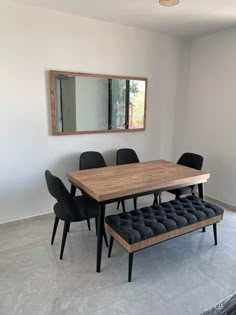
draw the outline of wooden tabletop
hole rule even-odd
[[[131,195],[152,191],[165,190],[187,186],[206,182],[210,176],[210,174],[190,168],[171,162],[163,160],[137,163],[86,170],[68,172],[67,176],[71,183],[80,188],[92,197],[99,202],[106,201]]]

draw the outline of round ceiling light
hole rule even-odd
[[[160,5],[167,6],[174,6],[178,4],[179,4],[179,0],[159,0]]]

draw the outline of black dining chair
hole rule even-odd
[[[85,196],[79,196],[73,197],[69,192],[63,183],[59,178],[55,176],[48,170],[45,170],[45,176],[47,185],[49,192],[57,201],[53,208],[55,214],[55,218],[52,236],[51,240],[51,244],[53,244],[56,233],[59,220],[64,221],[64,227],[60,255],[60,259],[62,259],[67,235],[69,231],[71,221],[72,222],[79,222],[84,221],[91,218],[95,218],[95,222],[96,226],[99,210],[96,202],[89,198]],[[104,237],[106,245],[108,246],[106,235],[104,230]]]
[[[83,152],[80,156],[79,165],[80,170],[83,170],[96,168],[105,167],[107,166],[105,161],[104,158],[100,152],[94,151],[85,151],[87,152]]]
[[[79,169],[82,170],[91,169],[95,168],[106,167],[106,163],[101,153],[100,153],[96,151],[85,151],[87,152],[83,152],[80,156],[79,163]],[[71,187],[71,191],[72,195],[75,195],[76,188],[72,183]]]
[[[118,150],[116,154],[116,161],[117,165],[122,165],[127,164],[138,163],[140,162],[136,152],[133,149],[129,148],[122,148]],[[156,193],[154,193],[154,200],[153,204],[159,203],[158,202],[158,194]],[[137,198],[135,198],[133,199],[134,203],[134,208],[136,211],[137,207]],[[123,211],[125,212],[125,202],[123,199],[121,202]],[[117,207],[118,210],[119,208],[120,202],[119,200]]]
[[[185,152],[187,153],[183,153],[177,162],[177,164],[179,164],[188,167],[198,170],[201,170],[203,165],[204,159],[201,155],[193,153]],[[181,188],[168,191],[170,193],[174,194],[176,199],[184,195],[190,194],[195,195],[194,190],[195,186],[193,185],[194,186],[183,187]]]
[[[85,151],[87,152],[83,152],[80,156],[79,163],[79,169],[82,170],[91,169],[95,168],[106,167],[106,163],[101,153],[100,153],[96,151]],[[72,183],[71,186],[71,194],[75,196],[76,188]],[[91,230],[90,221],[88,218],[87,221],[88,229]],[[82,191],[81,191],[83,195],[86,195],[86,193]]]

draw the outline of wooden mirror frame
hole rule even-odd
[[[52,136],[53,135],[59,136],[62,135],[69,135],[86,134],[103,133],[126,132],[131,132],[144,131],[146,128],[146,119],[147,97],[147,78],[137,77],[121,76],[101,74],[93,74],[76,72],[66,71],[53,70],[49,70],[50,93],[51,111]],[[115,79],[134,80],[138,80],[145,81],[145,86],[144,109],[144,121],[143,128],[129,129],[99,130],[89,131],[59,132],[57,131],[56,118],[55,92],[54,89],[54,76],[56,75],[67,75],[76,76],[91,77],[109,79]]]

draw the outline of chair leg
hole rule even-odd
[[[206,228],[204,226],[202,229],[202,232],[206,232]]]
[[[160,191],[158,195],[159,197],[159,204],[163,203],[162,202],[161,192]]]
[[[70,223],[66,222],[65,221],[64,226],[62,240],[61,249],[60,256],[60,260],[62,260],[64,251],[65,243],[66,243],[66,239],[68,231],[69,224]]]
[[[108,254],[108,258],[112,257],[111,256],[112,249],[113,245],[114,239],[111,235],[110,237],[109,248]]]
[[[51,244],[55,243],[54,242],[54,240],[56,233],[59,220],[59,218],[55,216],[55,218],[53,230],[51,241]]]
[[[97,217],[95,217],[95,223],[96,235],[97,237],[97,229],[98,231],[97,224]]]
[[[214,237],[215,245],[217,245],[217,224],[216,223],[214,224],[213,225]]]
[[[132,271],[133,259],[133,253],[129,253],[129,260],[128,275],[128,282],[131,282],[132,275]]]
[[[154,197],[153,206],[156,205],[158,205],[158,193],[154,193]]]
[[[133,199],[134,203],[134,209],[137,210],[137,198],[135,198]]]
[[[91,220],[87,219],[87,223],[89,231],[91,231],[90,221]]]
[[[181,197],[181,195],[177,194],[176,195],[175,200]]]
[[[71,185],[71,191],[70,192],[73,197],[74,197],[76,192],[76,188],[72,183]]]
[[[126,212],[125,205],[125,201],[123,200],[121,201],[123,212]]]
[[[118,201],[117,206],[117,210],[118,210],[120,205],[120,201]]]
[[[104,233],[103,237],[104,235],[104,240],[107,248],[108,246],[108,242],[106,232],[104,228]]]

